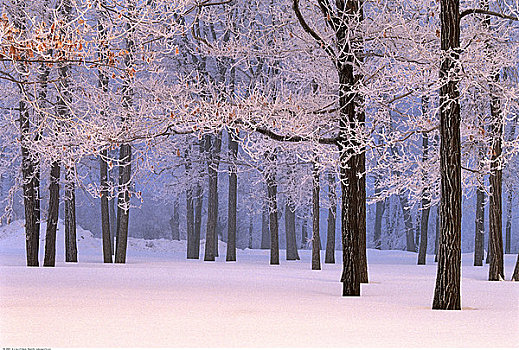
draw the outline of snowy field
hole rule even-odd
[[[185,260],[185,243],[164,240],[148,241],[130,238],[127,265],[102,265],[101,242],[86,231],[78,229],[79,264],[63,264],[63,227],[58,231],[57,268],[25,268],[23,227],[19,221],[0,228],[0,346],[5,347],[209,347],[326,347],[429,347],[458,346],[481,347],[519,347],[519,282],[487,282],[488,267],[472,267],[472,254],[463,254],[462,311],[432,311],[431,307],[436,271],[432,256],[428,257],[428,266],[416,266],[416,254],[399,251],[368,251],[370,283],[362,286],[362,298],[341,298],[340,264],[324,265],[322,271],[310,271],[310,251],[300,251],[302,261],[284,262],[284,250],[280,266],[269,266],[269,251],[251,250],[238,250],[237,263],[225,263],[225,246],[220,245],[220,258],[211,263]],[[505,275],[510,279],[516,256],[506,255]],[[43,263],[43,241],[39,259]]]

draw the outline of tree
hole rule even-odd
[[[330,171],[328,174],[328,194],[330,205],[328,212],[327,225],[327,241],[326,248],[325,263],[335,264],[335,239],[336,219],[337,197],[335,187],[335,180],[333,175]]]
[[[420,239],[419,246],[418,265],[426,265],[426,260],[428,237],[428,226],[430,210],[430,195],[429,190],[426,186],[423,192],[421,206],[421,210],[422,214],[421,216]],[[422,133],[422,142],[423,155],[422,160],[425,164],[428,160],[429,140],[427,133]],[[422,99],[422,112],[425,116],[428,111],[428,98],[424,97]],[[427,176],[424,172],[424,183],[428,182]]]
[[[320,231],[319,226],[320,220],[319,209],[320,211],[319,198],[320,194],[319,175],[319,171],[315,162],[313,166],[312,198],[312,264],[312,270],[321,270],[320,255]]]

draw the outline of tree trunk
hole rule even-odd
[[[336,223],[337,197],[335,187],[335,180],[333,175],[330,171],[328,174],[328,194],[330,203],[330,207],[328,211],[327,226],[327,240],[325,258],[325,263],[335,264],[335,237]]]
[[[374,243],[374,249],[381,249],[382,237],[381,232],[382,234],[382,221],[385,210],[385,200],[380,200],[376,202],[375,212],[374,233],[373,239]],[[375,181],[375,196],[379,195],[382,190],[378,184],[380,180],[377,178]]]
[[[253,243],[252,245],[253,239],[253,215],[251,214],[249,218],[249,227],[248,231],[249,239],[249,243],[248,247],[249,249],[253,249]]]
[[[199,241],[196,240],[195,235],[195,219],[193,191],[194,186],[190,185],[186,191],[186,216],[187,254],[187,259],[199,259]],[[186,162],[185,169],[187,178],[192,176],[191,172],[192,168],[191,163],[189,157],[188,151],[186,151]]]
[[[491,257],[490,261],[489,276],[489,281],[496,281],[504,279],[503,245],[502,232],[502,170],[501,166],[502,142],[501,138],[503,129],[502,123],[499,119],[501,114],[499,102],[498,98],[492,97],[491,106],[491,113],[494,119],[492,127],[493,131],[491,166],[489,181],[490,185],[489,216],[489,231],[490,253]]]
[[[60,169],[59,163],[56,160],[51,166],[49,189],[49,199],[46,234],[45,245],[45,249],[44,266],[55,266],[56,244],[56,231],[58,222],[59,204],[59,191]]]
[[[174,200],[173,211],[173,215],[171,219],[170,218],[170,223],[172,234],[172,240],[180,241],[180,229],[179,208],[179,203],[178,198]]]
[[[307,248],[308,238],[307,219],[303,219],[301,229],[301,249],[305,249]]]
[[[104,263],[112,263],[112,242],[110,230],[110,217],[109,212],[108,189],[108,173],[106,160],[107,156],[107,150],[103,150],[100,155],[99,159],[100,165],[100,185],[101,189],[100,193],[101,209],[101,218],[103,250],[103,255]]]
[[[434,251],[435,257],[434,262],[438,262],[438,250],[439,246],[440,228],[440,219],[439,206],[436,207],[436,211],[435,236],[435,246]]]
[[[313,203],[312,210],[312,270],[321,270],[320,255],[320,229],[319,225],[320,221],[320,217],[319,213],[320,207],[319,200],[320,192],[319,175],[317,165],[318,164],[314,163],[313,168],[312,205]]]
[[[475,239],[474,262],[474,266],[483,266],[484,250],[484,239],[485,229],[484,227],[485,217],[484,213],[485,209],[485,190],[482,186],[478,186],[476,192],[476,209],[475,232]]]
[[[33,155],[27,146],[31,134],[30,123],[29,107],[25,100],[26,96],[25,85],[19,84],[20,93],[19,110],[20,139],[22,162],[23,192],[24,200],[25,228],[26,256],[26,260],[27,266],[39,266],[39,223],[40,219],[39,188],[39,179],[38,162],[35,155]],[[14,1],[16,13],[14,17],[14,26],[23,36],[27,31],[27,17],[25,9],[26,1],[22,0]],[[17,64],[16,68],[19,73],[19,81],[25,82],[28,71],[27,66],[23,64]],[[25,58],[25,53],[22,53],[22,59]]]
[[[195,192],[194,225],[194,235],[192,249],[192,254],[189,255],[193,259],[199,259],[200,241],[201,233],[202,215],[203,199],[203,195],[201,186],[198,183],[195,188]]]
[[[407,198],[403,195],[398,195],[399,199],[403,213],[405,229],[406,229],[406,250],[410,252],[416,252],[415,240],[414,240],[412,216],[411,212]]]
[[[278,222],[277,197],[277,186],[275,173],[275,169],[268,169],[266,175],[267,188],[268,198],[269,218],[270,240],[270,265],[279,265],[279,236],[278,231],[279,227]],[[274,162],[276,158],[275,150],[268,153],[267,158],[269,162]]]
[[[263,249],[270,249],[270,236],[269,223],[268,208],[268,204],[265,204],[262,211],[262,227],[261,225],[262,232],[260,248]]]
[[[206,242],[204,260],[207,261],[215,261],[215,259],[218,255],[218,239],[216,230],[218,217],[218,175],[219,155],[221,144],[221,138],[219,136],[205,135],[205,152],[209,155],[208,164],[208,176],[209,180],[208,187],[209,192],[208,197],[208,212],[206,230]]]
[[[508,192],[507,201],[506,223],[505,230],[505,253],[510,255],[511,251],[511,245],[512,213],[513,191],[512,187],[511,185]]]
[[[460,30],[459,0],[440,0],[441,44],[441,50],[440,81],[446,81],[440,88],[440,133],[441,137],[440,154],[441,189],[440,212],[440,218],[441,234],[439,244],[439,250],[436,283],[432,309],[461,310],[460,280],[461,274],[461,220],[462,216],[461,205],[461,163],[460,110],[457,74],[457,62],[459,58]]]
[[[428,185],[425,185],[422,193],[421,210],[422,215],[421,216],[420,239],[419,244],[418,265],[425,265],[426,263],[427,248],[428,242],[428,226],[430,210],[430,190]],[[428,161],[429,145],[429,138],[425,131],[422,135],[422,143],[423,155],[422,160],[424,164]],[[422,99],[422,114],[425,118],[428,114],[429,100],[425,95]],[[425,172],[423,175],[423,180],[424,184],[428,184],[428,177]]]
[[[112,256],[114,249],[112,236],[115,233],[110,231],[110,216],[108,194],[108,169],[106,160],[108,156],[108,152],[106,149],[101,152],[99,157],[100,167],[100,190],[101,219],[103,250],[103,255],[104,263],[112,263]],[[101,62],[106,63],[107,61],[107,46],[102,42],[106,42],[107,32],[105,25],[106,18],[104,10],[99,7],[98,10],[98,34],[101,40],[101,43],[99,47],[99,58]],[[109,82],[107,74],[100,68],[98,71],[98,80],[100,88],[104,94],[108,94],[108,84]],[[102,110],[100,112],[103,117],[106,113]],[[101,4],[104,5],[104,0],[101,0]]]
[[[237,167],[235,163],[238,153],[237,130],[229,129],[229,156],[230,160],[229,171],[229,185],[228,208],[228,224],[227,247],[226,261],[236,261],[236,241],[237,219]]]
[[[514,281],[519,281],[519,255],[518,253],[517,258],[514,271],[511,280]]]
[[[117,223],[116,212],[116,203],[115,198],[112,197],[109,201],[109,219],[110,229],[111,241],[112,253],[113,257],[115,255],[116,245]],[[114,182],[113,178],[110,177],[110,182],[113,186]]]
[[[295,213],[295,209],[292,200],[288,197],[285,202],[285,224],[286,246],[286,260],[300,260],[298,253],[296,241],[296,232]]]
[[[74,168],[65,170],[65,196],[64,200],[65,212],[65,262],[78,262],[77,253],[76,224],[75,185],[74,174],[73,176]]]
[[[129,223],[130,197],[131,165],[131,146],[128,144],[122,144],[120,148],[119,184],[118,202],[117,209],[116,250],[115,259],[115,263],[125,263],[126,261],[127,244]]]

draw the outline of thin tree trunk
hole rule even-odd
[[[253,239],[253,215],[251,214],[249,218],[249,228],[248,232],[249,238],[249,244],[248,248],[251,249],[253,249],[253,243],[252,245]]]
[[[202,187],[198,183],[195,188],[195,204],[194,231],[193,254],[191,258],[195,259],[199,259],[200,242],[201,232],[202,216],[203,198]]]
[[[328,174],[328,194],[330,203],[330,207],[328,211],[327,226],[327,240],[325,258],[325,263],[335,264],[335,239],[337,202],[337,196],[335,188],[335,180],[333,175],[330,171]]]
[[[303,219],[301,229],[301,249],[307,249],[308,238],[307,219],[305,219],[307,218]]]
[[[474,266],[483,266],[484,250],[484,238],[485,230],[484,225],[485,221],[485,217],[484,213],[485,209],[485,190],[482,186],[478,186],[476,192],[476,209],[475,232],[475,239],[474,262]]]
[[[318,164],[314,163],[313,168],[312,205],[312,233],[313,231],[312,240],[312,270],[321,270],[320,255],[320,226],[319,228],[320,218],[319,212],[320,208],[319,199],[320,194],[319,175],[317,165]]]
[[[174,200],[173,210],[173,214],[171,219],[170,220],[170,224],[172,232],[172,240],[180,241],[180,229],[179,208],[179,203],[178,198]]]
[[[410,210],[407,198],[403,195],[398,195],[401,206],[403,214],[404,219],[404,223],[406,230],[406,250],[410,252],[416,252],[416,249],[413,232],[413,227],[411,210]]]
[[[260,248],[263,249],[270,249],[270,236],[269,223],[268,208],[268,204],[263,205],[262,216],[262,225],[261,227],[262,231]]]
[[[461,160],[460,111],[458,81],[454,73],[457,69],[457,62],[459,58],[460,32],[459,0],[440,0],[441,44],[441,51],[440,80],[445,82],[440,88],[440,133],[441,137],[440,154],[441,189],[440,212],[441,237],[440,235],[436,283],[432,308],[436,309],[461,310],[460,280],[461,274],[461,219],[462,215],[461,206]]]
[[[109,203],[109,219],[110,229],[111,241],[112,253],[113,257],[115,255],[116,245],[117,223],[116,212],[116,202],[114,197],[113,197],[108,201]],[[112,177],[110,176],[109,180],[111,184],[111,186],[114,186],[114,181]]]
[[[49,189],[49,199],[45,245],[45,249],[44,266],[55,266],[56,244],[56,231],[58,222],[59,204],[59,191],[60,169],[60,164],[56,161],[51,164],[51,167]]]
[[[107,150],[103,150],[100,155],[99,159],[100,165],[100,185],[101,189],[100,193],[101,209],[101,218],[103,250],[103,255],[104,263],[112,263],[112,242],[110,230],[110,217],[109,212],[108,189],[108,173],[106,160],[107,156]]]
[[[420,239],[419,244],[418,265],[425,265],[426,263],[427,248],[428,242],[428,228],[430,209],[430,190],[428,185],[426,185],[422,193],[421,210],[422,215],[421,216]],[[429,145],[429,139],[428,134],[424,132],[422,135],[422,143],[423,155],[422,160],[424,164],[428,161]],[[424,117],[428,115],[429,99],[425,95],[422,99],[422,114]],[[423,180],[424,184],[428,184],[428,177],[425,172],[423,175]]]
[[[229,129],[229,155],[230,159],[229,172],[229,185],[228,208],[228,224],[227,247],[226,261],[236,261],[236,241],[237,219],[237,168],[235,163],[238,153],[237,130]]]
[[[513,191],[512,187],[511,185],[508,192],[507,201],[506,223],[505,230],[505,254],[510,254],[511,252],[511,242],[512,220],[512,211]]]
[[[440,232],[441,234],[440,227],[440,219],[439,206],[436,207],[436,211],[435,238],[435,246],[434,251],[435,257],[434,262],[438,262],[438,256],[439,242]]]
[[[285,224],[286,246],[286,260],[299,260],[299,258],[296,241],[296,232],[295,213],[295,209],[291,199],[287,198],[285,202]]]
[[[74,167],[65,171],[65,200],[64,198],[65,211],[65,262],[78,262],[77,253],[76,226],[75,186],[74,175],[73,177]]]
[[[118,202],[117,209],[116,250],[115,259],[115,263],[125,263],[126,261],[127,244],[129,223],[130,197],[129,191],[130,189],[131,163],[131,146],[128,144],[123,144],[120,148],[119,184]]]
[[[279,233],[277,202],[277,187],[275,171],[274,169],[268,169],[266,175],[267,188],[268,198],[269,218],[270,240],[270,265],[279,265]],[[275,163],[276,157],[275,150],[268,153],[266,157],[270,163]]]
[[[195,219],[193,191],[194,186],[189,185],[186,191],[186,216],[187,254],[187,259],[199,259],[199,242],[196,241],[195,234]],[[191,178],[192,174],[192,166],[189,157],[188,151],[186,151],[186,162],[185,169],[187,177]]]
[[[382,237],[382,221],[385,210],[385,200],[380,200],[376,202],[375,212],[374,233],[373,240],[375,249],[381,249]],[[375,196],[379,195],[382,190],[379,186],[380,181],[377,176],[377,178],[375,181]]]

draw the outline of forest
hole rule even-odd
[[[325,264],[339,264],[342,272],[334,277],[343,297],[361,296],[361,286],[370,285],[368,250],[398,250],[413,253],[413,265],[436,264],[434,292],[429,295],[432,309],[461,310],[462,253],[472,266],[488,266],[487,281],[519,281],[519,201],[519,2],[515,0],[173,0],[0,0],[0,228],[22,219],[26,267],[59,266],[62,245],[65,262],[80,262],[79,231],[86,229],[103,242],[97,254],[104,264],[127,264],[130,237],[146,239],[149,245],[160,239],[185,242],[184,259],[240,263],[240,250],[262,249],[269,252],[263,259],[276,266],[283,260],[300,260],[300,254],[309,249],[308,270],[321,270]],[[505,271],[505,259],[513,253],[515,270]]]

